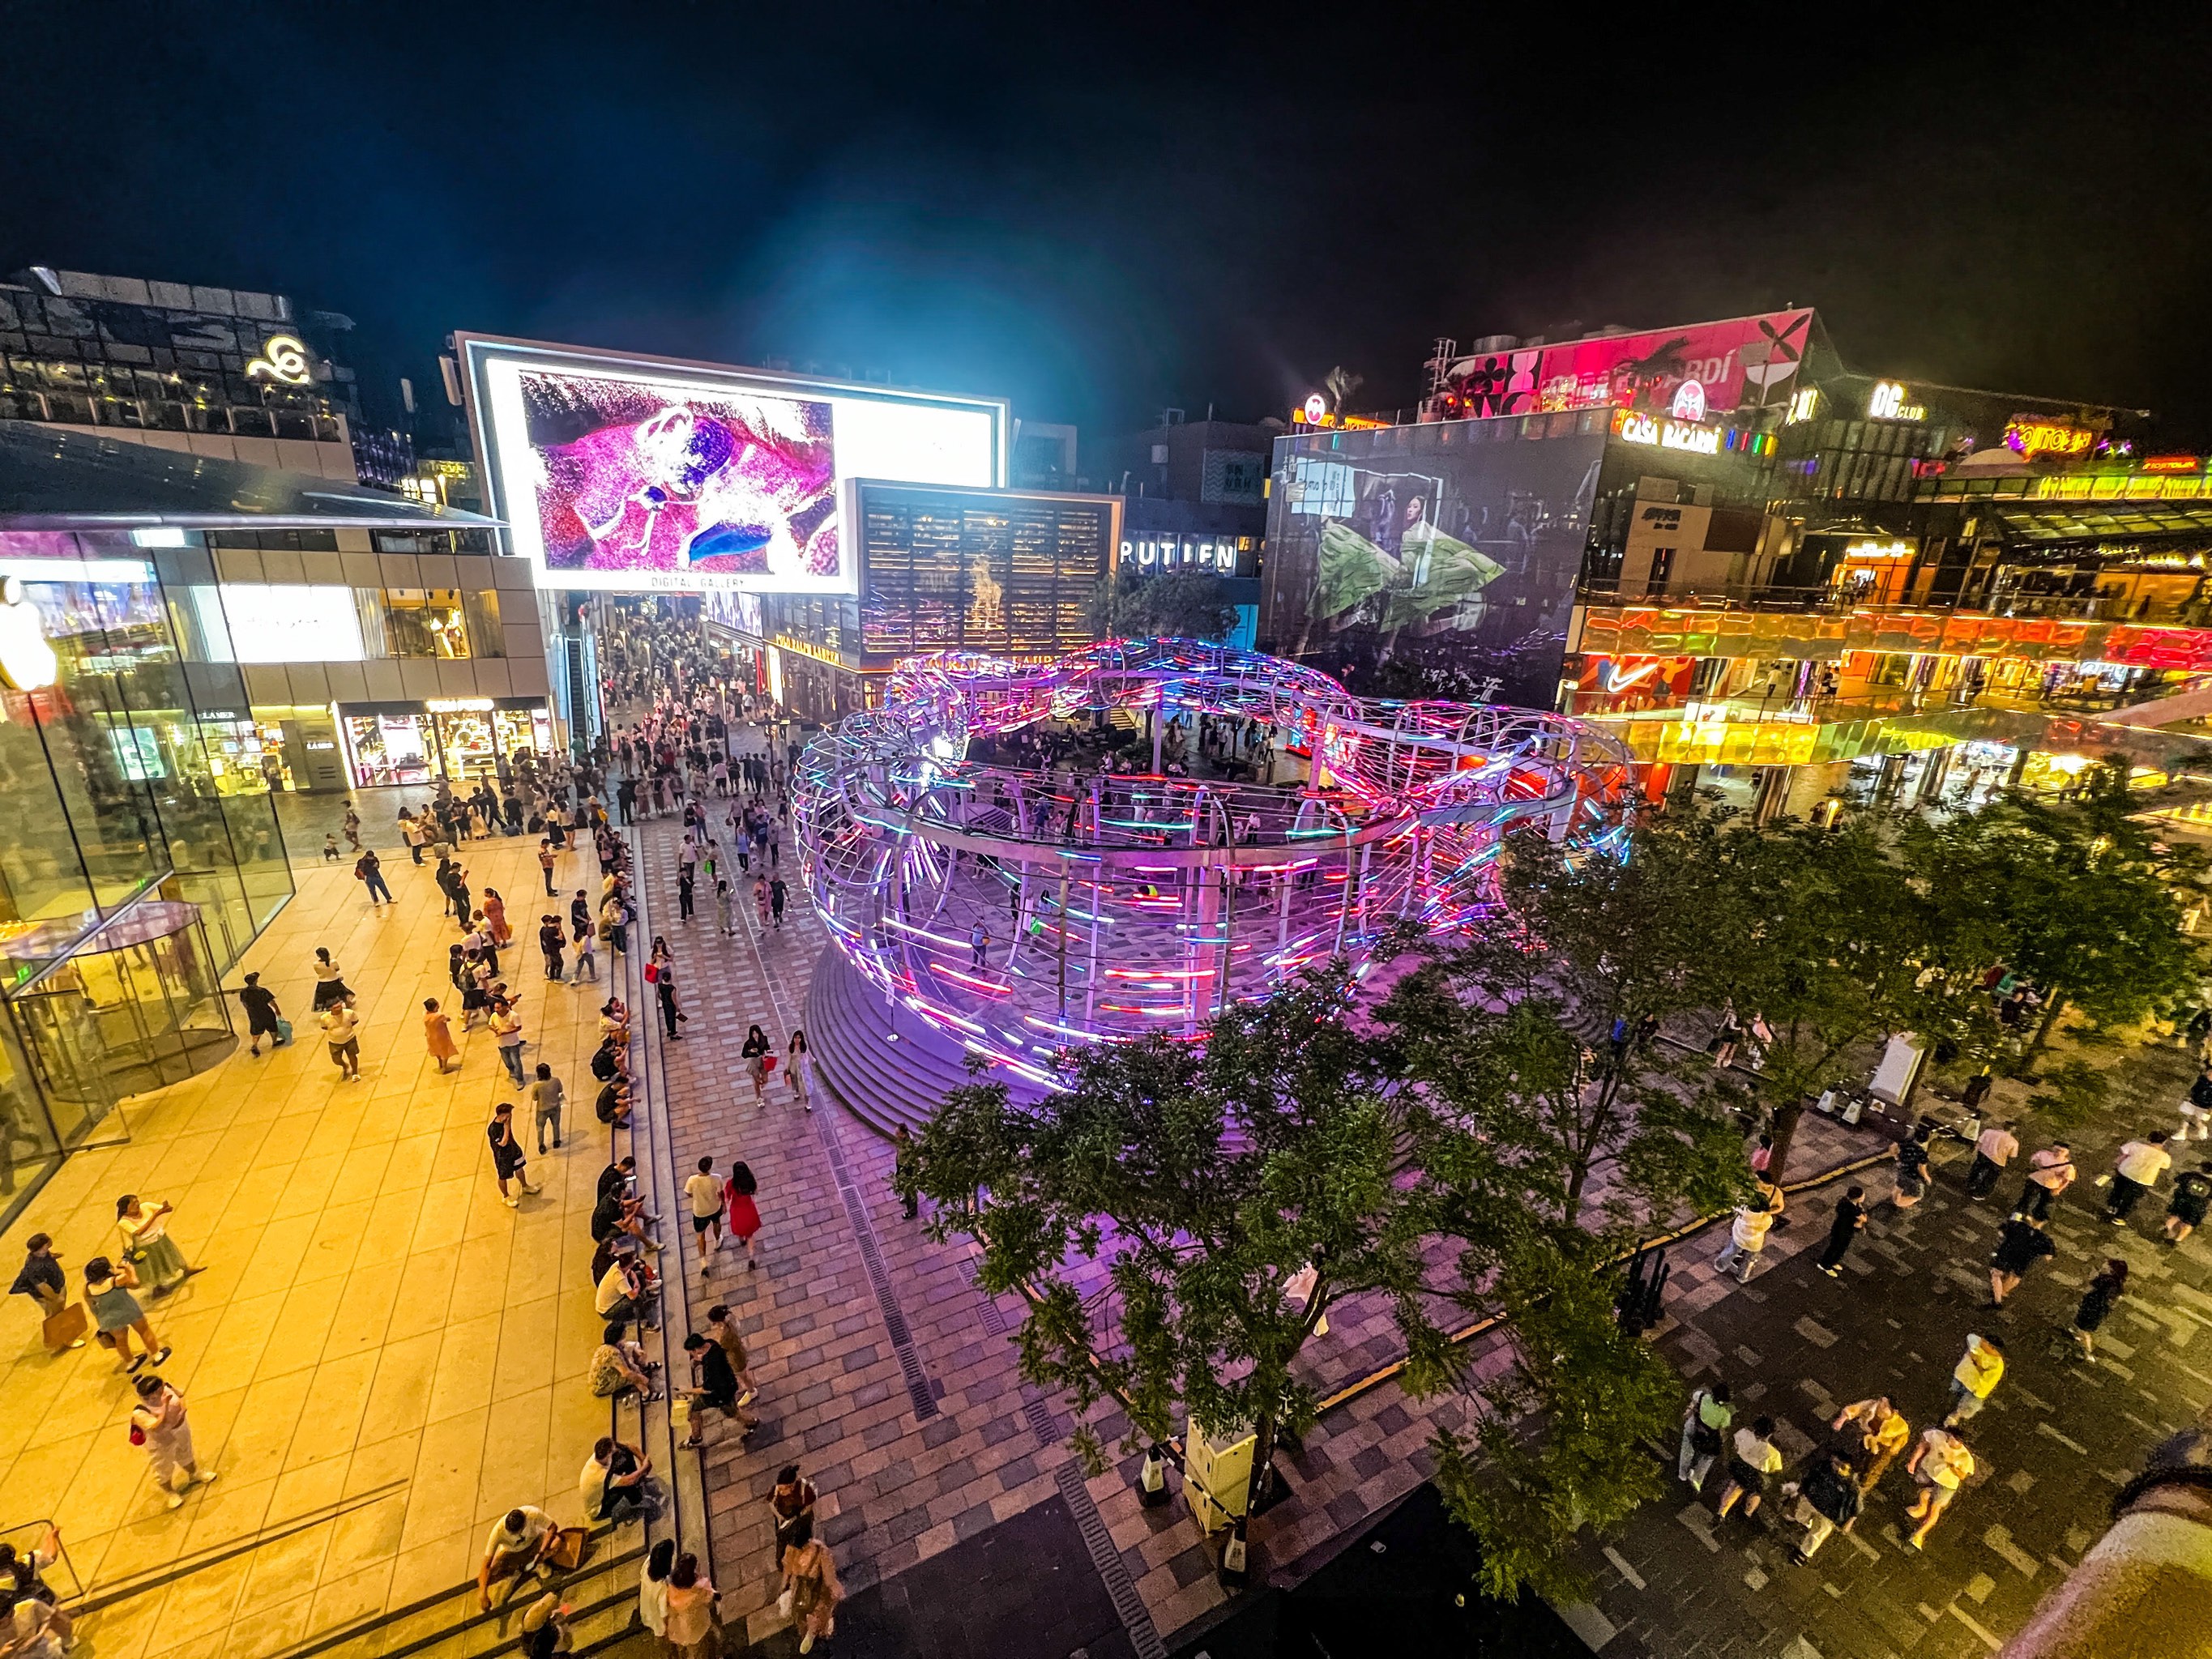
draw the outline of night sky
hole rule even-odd
[[[1432,337],[1685,321],[1812,302],[1852,368],[2157,410],[2166,443],[2212,442],[2205,302],[2212,295],[2212,120],[2203,23],[2147,8],[1769,9],[1606,7],[1281,8],[646,4],[572,8],[459,2],[441,5],[8,5],[8,91],[0,100],[0,270],[34,264],[279,291],[357,319],[350,350],[374,417],[396,415],[398,374],[435,396],[434,351],[455,327],[747,363],[774,356],[1014,399],[1016,414],[1102,432],[1145,423],[1164,404],[1243,419],[1285,412],[1339,362],[1366,377],[1358,404],[1410,403]]]

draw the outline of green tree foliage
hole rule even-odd
[[[2130,817],[2124,763],[2104,763],[2084,772],[2074,799],[2052,801],[2014,793],[1979,812],[1915,831],[1907,845],[1915,872],[1954,928],[1985,944],[1990,961],[2002,961],[2037,986],[2045,998],[2043,1018],[2027,1052],[2031,1061],[2064,1011],[2075,1008],[2098,1027],[2124,1026],[2165,1009],[2203,971],[2202,950],[2180,930],[2181,889],[2198,877],[2198,861],[2165,847]]]
[[[912,1184],[938,1201],[933,1229],[978,1240],[985,1288],[1027,1287],[1031,1310],[1018,1340],[1023,1375],[1068,1399],[1079,1418],[1109,1393],[1127,1401],[1134,1437],[1164,1440],[1188,1418],[1256,1431],[1255,1480],[1264,1477],[1278,1433],[1310,1425],[1316,1401],[1293,1363],[1332,1302],[1364,1291],[1386,1299],[1407,1354],[1400,1381],[1415,1396],[1463,1388],[1485,1425],[1456,1457],[1490,1449],[1504,1425],[1516,1425],[1515,1461],[1462,1489],[1470,1523],[1503,1547],[1504,1516],[1525,1530],[1492,1571],[1499,1593],[1512,1594],[1580,1523],[1617,1518],[1649,1484],[1638,1437],[1673,1410],[1668,1373],[1637,1343],[1611,1343],[1591,1324],[1610,1317],[1613,1235],[1586,1232],[1565,1200],[1568,1164],[1540,1100],[1577,1061],[1533,1010],[1504,1011],[1447,1053],[1452,982],[1442,964],[1425,966],[1372,1030],[1357,1021],[1342,965],[1211,1021],[1202,1047],[1161,1037],[1080,1050],[1066,1091],[1019,1107],[996,1082],[957,1089],[919,1141]],[[1486,1313],[1502,1305],[1522,1370],[1476,1382],[1437,1316],[1452,1304]],[[1610,1437],[1591,1426],[1608,1398],[1620,1406]],[[1308,1266],[1317,1277],[1303,1299],[1285,1287]],[[1102,1449],[1079,1431],[1078,1449],[1095,1462]],[[1525,1532],[1534,1513],[1553,1517],[1540,1535]]]
[[[1597,1242],[1585,1241],[1573,1252],[1536,1247],[1516,1252],[1497,1285],[1516,1365],[1488,1390],[1487,1408],[1471,1442],[1440,1431],[1431,1442],[1438,1488],[1449,1511],[1472,1531],[1480,1545],[1482,1585],[1491,1596],[1510,1601],[1525,1586],[1555,1601],[1587,1599],[1588,1587],[1563,1545],[1581,1528],[1608,1529],[1666,1491],[1662,1471],[1636,1445],[1670,1436],[1681,1409],[1681,1385],[1671,1369],[1641,1339],[1624,1333],[1614,1318],[1609,1278],[1600,1268]]]
[[[1236,627],[1237,617],[1224,578],[1212,572],[1193,568],[1180,568],[1146,575],[1123,570],[1097,585],[1089,604],[1089,622],[1102,638],[1183,638],[1209,641],[1222,639]]]

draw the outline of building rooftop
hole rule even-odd
[[[489,529],[501,521],[458,509],[424,505],[367,486],[15,421],[0,421],[0,530],[125,529],[162,526],[186,530],[234,528]]]

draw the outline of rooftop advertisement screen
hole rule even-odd
[[[856,538],[840,510],[842,481],[864,477],[946,485],[994,486],[1002,480],[1007,414],[1003,402],[893,392],[871,386],[465,336],[459,341],[480,460],[514,552],[530,559],[540,586],[615,591],[779,593],[857,592]]]

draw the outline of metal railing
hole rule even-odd
[[[2007,594],[1926,599],[1918,601],[1877,602],[1830,586],[1727,583],[1703,587],[1666,587],[1638,592],[1617,586],[1587,581],[1577,586],[1577,601],[1587,606],[1620,607],[1655,606],[1667,609],[1826,616],[1955,613],[2009,618],[2073,620],[2151,626],[2212,626],[2212,601],[2157,602],[2128,596]]]

